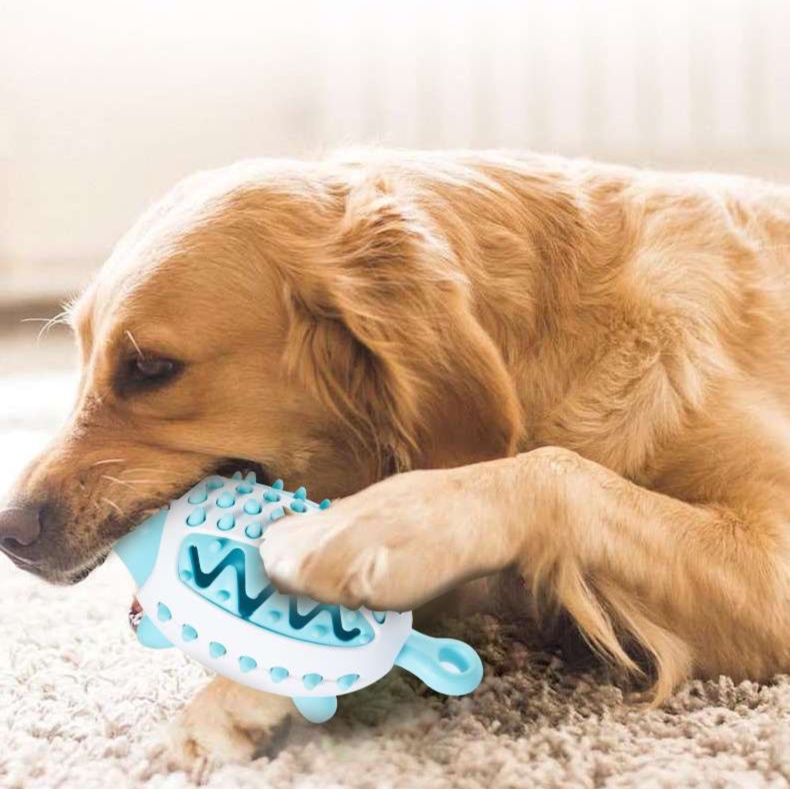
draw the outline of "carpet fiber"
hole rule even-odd
[[[5,558],[0,561],[0,786],[18,789],[159,787],[175,789],[200,783],[208,787],[334,789],[339,787],[433,789],[496,789],[536,787],[768,787],[778,789],[790,786],[790,676],[764,685],[728,680],[687,683],[663,710],[644,711],[623,703],[623,695],[601,667],[587,672],[564,666],[559,657],[525,642],[525,628],[508,628],[486,617],[456,624],[456,634],[472,639],[487,663],[486,678],[473,697],[445,700],[399,670],[374,686],[342,699],[338,717],[322,727],[297,722],[279,754],[247,764],[208,767],[196,776],[170,769],[165,744],[167,726],[207,678],[202,669],[174,650],[155,652],[139,647],[125,622],[131,587],[119,562],[108,563],[77,588],[51,588],[15,570]],[[50,363],[45,374],[29,370],[30,356],[25,352],[23,369],[0,381],[0,475],[10,476],[42,443],[68,405],[71,376]]]

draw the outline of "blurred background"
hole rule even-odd
[[[49,431],[54,380],[47,383],[39,402],[24,381],[45,385],[44,366],[50,375],[71,366],[71,354],[57,332],[34,349],[28,340],[37,324],[19,322],[57,312],[57,302],[77,291],[144,207],[182,176],[246,157],[291,155],[315,157],[333,148],[367,143],[414,147],[508,147],[596,157],[660,168],[725,170],[790,181],[790,5],[784,0],[550,0],[453,2],[344,0],[269,2],[262,0],[137,0],[129,4],[100,0],[4,0],[0,5],[0,324],[19,341],[0,341],[6,377],[0,380],[0,419],[27,431]]]
[[[0,271],[3,301],[59,296],[79,286],[144,207],[178,179],[198,169],[217,167],[243,157],[293,155],[311,157],[338,146],[366,143],[426,148],[503,146],[603,158],[665,168],[737,171],[790,180],[790,4],[785,0],[527,0],[521,3],[340,0],[273,2],[138,0],[134,2],[5,0],[0,6]]]

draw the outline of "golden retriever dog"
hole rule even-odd
[[[640,671],[636,655],[649,656],[656,704],[690,675],[766,678],[790,668],[790,189],[743,178],[661,174],[579,161],[488,153],[422,154],[371,152],[320,162],[254,161],[191,177],[146,213],[120,244],[70,314],[82,357],[79,396],[66,426],[21,478],[0,521],[3,548],[19,566],[57,583],[77,582],[103,559],[115,540],[153,509],[220,467],[251,467],[341,501],[312,519],[286,519],[270,529],[261,554],[277,587],[350,606],[409,610],[441,595],[459,610],[526,611],[535,605],[567,613],[594,649],[629,670]],[[184,715],[179,743],[185,754],[246,757],[289,716],[290,702],[215,680]]]

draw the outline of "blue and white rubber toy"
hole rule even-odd
[[[337,696],[366,687],[386,675],[394,664],[411,672],[436,691],[450,695],[463,695],[476,689],[484,670],[476,651],[458,640],[432,638],[413,630],[411,612],[379,612],[366,609],[353,610],[278,593],[267,577],[258,549],[270,524],[289,513],[308,515],[330,506],[327,499],[319,505],[307,499],[304,487],[288,493],[279,480],[270,486],[257,483],[254,474],[230,477],[210,476],[117,542],[114,550],[129,570],[139,588],[137,598],[144,614],[137,628],[138,639],[146,646],[157,648],[175,646],[211,670],[252,688],[291,697],[304,718],[317,723],[330,719],[337,709]]]

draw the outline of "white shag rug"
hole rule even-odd
[[[448,700],[433,694],[399,669],[372,687],[342,699],[339,717],[321,727],[297,722],[278,754],[246,764],[209,767],[197,776],[170,770],[164,730],[207,678],[203,670],[175,650],[151,651],[138,646],[125,621],[132,588],[119,562],[108,563],[77,588],[52,588],[22,573],[3,557],[0,561],[0,786],[4,789],[120,789],[145,786],[178,789],[199,783],[208,787],[327,789],[423,789],[506,789],[586,787],[687,787],[784,789],[790,785],[790,677],[782,676],[767,684],[721,680],[687,683],[663,710],[645,711],[623,703],[623,695],[601,667],[585,672],[565,666],[557,655],[526,644],[526,633],[485,618],[457,624],[454,635],[467,637],[478,647],[487,664],[485,681],[472,697]],[[50,363],[45,374],[32,367],[33,351],[0,342],[3,360],[19,360],[16,371],[0,379],[0,494],[15,470],[38,449],[68,406],[71,377]]]

